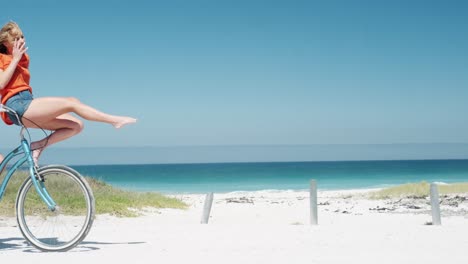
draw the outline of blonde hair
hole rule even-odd
[[[13,41],[12,31],[15,30],[21,30],[19,26],[16,22],[12,21],[10,21],[7,23],[1,28],[0,33],[0,53],[6,53],[6,48],[4,44],[3,43],[8,41],[9,42]]]

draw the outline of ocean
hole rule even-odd
[[[153,191],[167,194],[176,193],[196,193],[246,191],[271,190],[308,190],[310,179],[316,179],[319,190],[358,189],[386,187],[401,184],[420,181],[449,183],[460,182],[468,182],[468,160],[393,160],[389,161],[343,161],[309,162],[267,162],[245,163],[218,163],[184,164],[112,165],[79,165],[71,166],[83,175],[99,179],[119,188],[138,191]]]

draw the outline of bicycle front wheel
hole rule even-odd
[[[23,184],[18,193],[16,204],[17,220],[21,231],[25,238],[35,247],[43,251],[66,251],[74,247],[84,239],[88,233],[92,225],[94,218],[95,209],[94,198],[91,190],[87,183],[81,175],[69,167],[56,165],[39,168],[38,171],[39,175],[43,177],[45,188],[57,205],[55,210],[51,211],[36,191],[31,178],[28,178]]]

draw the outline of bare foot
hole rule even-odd
[[[137,122],[137,119],[129,117],[118,117],[114,123],[112,123],[113,126],[118,129],[128,124],[135,123]]]
[[[39,162],[38,161],[41,154],[44,149],[43,147],[40,147],[39,143],[32,143],[31,145],[32,153],[32,157],[35,165],[38,166],[39,166]]]
[[[4,158],[4,156],[0,154],[0,163],[3,162]],[[2,173],[6,166],[5,165],[2,169],[1,171],[0,169],[0,174],[2,174]]]
[[[39,166],[39,162],[38,161],[40,156],[42,152],[42,148],[37,149],[32,151],[32,156],[35,166]]]

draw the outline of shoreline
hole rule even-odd
[[[263,193],[261,192],[270,193],[279,193],[284,192],[288,193],[289,192],[296,193],[298,192],[303,193],[307,193],[310,191],[307,189],[270,189],[248,190],[222,191],[216,192],[172,192],[150,191],[144,191],[130,189],[130,191],[141,192],[156,192],[165,195],[169,196],[186,195],[205,195],[208,193],[220,194],[224,195],[228,194],[232,194]],[[398,186],[399,184],[391,185],[384,187],[366,187],[360,188],[338,189],[318,189],[317,191],[318,193],[323,192],[358,192],[375,191],[383,189],[389,187]],[[118,188],[122,188],[117,186],[116,186]]]
[[[205,195],[208,193],[226,194],[233,193],[245,193],[268,192],[309,192],[309,189],[305,188],[297,189],[288,188],[290,189],[266,189],[244,190],[218,191],[205,191],[201,192],[191,191],[164,191],[158,190],[144,189],[133,187],[118,185],[104,181],[108,184],[112,185],[113,187],[128,191],[139,192],[139,193],[152,192],[159,193],[163,195],[173,196],[178,195]],[[380,185],[376,186],[357,187],[349,188],[321,188],[318,186],[317,192],[355,192],[376,191],[388,188],[400,186],[409,183],[413,183],[428,182],[423,180],[424,181],[414,182],[400,183]],[[452,182],[436,181],[427,183],[435,183],[439,185],[448,185],[453,184],[468,183],[468,181],[458,181]]]

